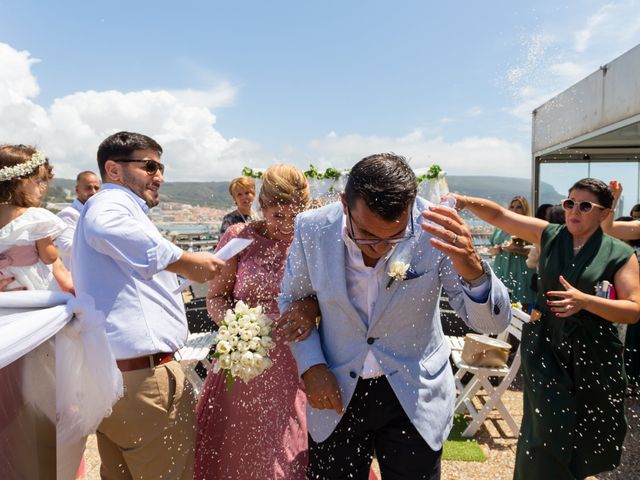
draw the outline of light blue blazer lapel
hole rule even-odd
[[[378,296],[369,324],[369,331],[383,315],[387,307],[400,288],[401,281],[394,281],[390,288],[386,288],[390,278],[386,273],[391,265],[396,261],[401,261],[408,264],[413,268],[413,259],[419,246],[421,241],[426,241],[419,224],[420,212],[415,205],[412,212],[413,217],[415,234],[414,237],[399,244],[395,247],[387,261],[385,269],[385,277]]]
[[[342,309],[348,318],[360,325],[366,326],[365,319],[362,318],[349,299],[346,282],[346,264],[345,253],[346,247],[342,238],[343,216],[341,208],[338,213],[329,217],[329,223],[323,228],[320,236],[322,244],[321,251],[325,253],[326,262],[324,263],[326,280],[325,284],[330,291],[330,295],[338,300],[337,303]]]

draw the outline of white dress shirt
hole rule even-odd
[[[371,267],[366,266],[363,259],[361,250],[348,234],[346,223],[348,218],[343,214],[343,228],[342,237],[346,246],[345,265],[347,293],[352,304],[368,325],[381,289],[385,288],[390,278],[387,274],[387,263],[392,251],[378,261],[375,266]],[[368,350],[360,376],[365,379],[378,377],[385,374],[371,350]],[[480,303],[484,303],[488,297],[491,284],[490,279],[481,285],[470,289],[462,285],[463,291],[473,300]]]
[[[95,301],[96,309],[102,311],[106,318],[106,332],[116,359],[127,359],[162,352],[174,352],[183,346],[188,334],[188,330],[183,302],[180,293],[172,293],[178,286],[177,276],[165,270],[167,266],[179,259],[184,251],[162,237],[147,215],[149,209],[143,200],[126,187],[108,183],[103,185],[101,190],[87,201],[78,221],[72,256],[72,274],[77,295],[89,294]]]
[[[84,205],[76,198],[70,206],[66,207],[56,215],[65,222],[69,226],[54,242],[58,250],[61,259],[64,265],[69,269],[71,268],[70,264],[73,240],[76,228],[76,226]]]

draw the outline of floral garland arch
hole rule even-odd
[[[309,181],[312,199],[321,199],[323,203],[337,199],[338,194],[343,192],[349,172],[348,168],[340,170],[330,167],[321,172],[312,164],[303,172]],[[440,199],[449,192],[445,171],[437,164],[433,164],[427,167],[415,170],[418,187],[418,195],[434,203],[440,203]],[[242,171],[242,175],[256,180],[256,190],[258,191],[264,169],[252,168],[245,166]]]

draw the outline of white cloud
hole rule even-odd
[[[195,90],[193,89],[173,90],[169,92],[183,103],[193,106],[207,107],[213,109],[232,106],[237,95],[237,89],[228,82],[224,81],[209,90]]]
[[[18,51],[6,44],[0,43],[0,79],[0,108],[11,105],[23,103],[30,98],[37,96],[40,92],[39,87],[35,78],[30,71],[32,65],[40,61],[31,57],[28,51]]]
[[[56,174],[61,177],[73,177],[79,170],[96,169],[95,156],[98,145],[106,136],[120,130],[138,131],[154,137],[164,148],[168,180],[206,180],[230,178],[238,173],[239,152],[253,152],[257,155],[259,149],[249,143],[223,137],[214,127],[216,119],[210,108],[232,105],[236,94],[234,87],[224,82],[206,90],[151,91],[147,90],[130,92],[110,91],[90,91],[78,92],[55,99],[49,108],[39,105],[35,100],[40,91],[37,80],[30,69],[36,61],[29,52],[20,52],[0,42],[0,142],[35,144],[51,158]]]
[[[358,160],[373,153],[386,152],[394,152],[407,157],[414,168],[421,168],[434,163],[440,164],[450,175],[500,175],[526,177],[530,175],[530,153],[525,145],[498,138],[472,136],[448,143],[443,137],[426,138],[422,131],[416,130],[402,137],[395,138],[376,136],[364,136],[356,134],[341,136],[329,136],[311,141],[309,146],[318,159],[317,166],[324,168],[329,165],[339,168],[349,168]],[[508,170],[504,169],[508,164]]]
[[[595,71],[590,66],[569,61],[566,62],[556,63],[549,66],[549,71],[554,75],[560,78],[564,82],[572,85]]]
[[[623,0],[608,3],[594,11],[582,11],[578,14],[543,25],[540,32],[535,33],[523,43],[526,49],[522,63],[507,70],[505,78],[514,98],[514,105],[508,110],[528,126],[531,122],[531,111],[595,71],[601,66],[614,59],[637,44],[640,31],[640,0]],[[566,31],[577,32],[572,36],[567,36]]]
[[[614,5],[608,4],[599,9],[595,14],[589,17],[584,28],[581,29],[575,33],[575,52],[582,53],[587,49],[591,40],[598,28],[604,24]]]

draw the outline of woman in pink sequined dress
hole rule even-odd
[[[305,411],[306,398],[284,335],[276,333],[274,337],[277,346],[271,353],[272,367],[248,383],[236,379],[231,391],[227,391],[225,375],[209,372],[197,408],[197,422],[195,480],[214,479],[304,479],[307,465],[307,435]],[[253,238],[253,243],[226,264],[221,274],[209,284],[207,303],[209,313],[214,322],[223,318],[226,310],[233,307],[236,301],[242,300],[250,306],[262,305],[264,310],[273,320],[278,317],[276,299],[284,272],[286,256],[293,237],[293,219],[309,202],[308,182],[300,170],[290,165],[274,165],[264,172],[259,198],[264,220],[230,226],[219,243],[218,249],[233,238]],[[314,301],[310,308],[317,308]],[[314,326],[308,324],[307,331]]]

